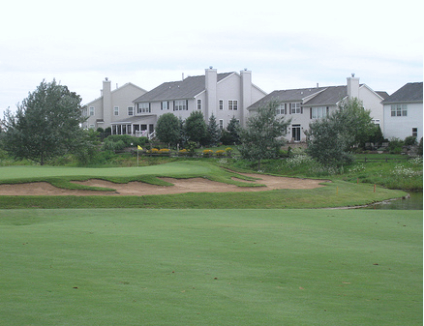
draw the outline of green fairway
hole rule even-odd
[[[53,177],[81,176],[98,177],[129,177],[137,175],[156,175],[165,174],[174,175],[197,174],[209,174],[213,166],[209,164],[203,164],[200,162],[190,163],[192,162],[174,162],[163,165],[156,165],[140,167],[117,167],[95,168],[73,167],[47,166],[10,166],[0,167],[0,181],[14,179]]]
[[[422,211],[340,210],[218,210],[80,209],[34,210],[0,210],[0,325],[10,326],[23,325],[251,325],[362,325],[422,325]]]

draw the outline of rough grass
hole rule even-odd
[[[124,210],[0,210],[0,259],[2,266],[0,273],[0,325],[105,325],[294,325],[362,325],[422,325],[422,211],[336,210]]]

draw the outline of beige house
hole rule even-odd
[[[219,73],[211,67],[205,70],[205,75],[187,77],[179,81],[165,82],[152,90],[138,97],[134,97],[134,116],[112,122],[112,134],[130,134],[148,136],[154,135],[154,131],[157,120],[161,115],[170,112],[184,120],[194,111],[199,111],[203,113],[206,123],[212,114],[216,117],[217,122],[222,128],[226,128],[230,120],[235,116],[243,125],[248,115],[247,108],[267,94],[252,83],[252,75],[250,71],[244,70],[239,73],[235,72]]]
[[[131,83],[126,84],[113,90],[111,88],[111,81],[106,78],[103,82],[103,87],[101,91],[101,96],[95,100],[88,103],[83,107],[83,115],[89,117],[83,125],[83,128],[90,128],[94,129],[101,128],[105,129],[114,126],[114,122],[133,117],[135,114],[135,110],[133,100],[138,97],[146,93],[147,91]]]
[[[359,79],[353,75],[347,78],[347,84],[340,86],[317,87],[274,91],[259,101],[250,106],[248,110],[253,113],[260,107],[273,100],[280,102],[280,106],[277,110],[277,114],[291,120],[286,139],[290,142],[302,142],[306,141],[305,131],[309,129],[309,124],[313,121],[328,116],[331,112],[335,111],[344,100],[348,98],[357,98],[362,101],[364,108],[371,111],[371,116],[376,124],[379,124],[383,132],[383,106],[381,102],[389,95],[385,92],[375,92],[369,86],[359,83]]]

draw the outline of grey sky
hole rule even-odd
[[[54,78],[82,96],[84,104],[100,96],[101,81],[107,76],[115,86],[131,82],[149,91],[163,82],[177,80],[184,76],[203,74],[205,68],[212,66],[220,72],[237,71],[247,68],[252,71],[253,82],[266,92],[282,89],[345,84],[346,78],[353,73],[374,90],[392,93],[406,83],[423,80],[423,42],[422,5],[417,1],[406,0],[401,2],[358,0],[353,2],[308,0],[288,3],[280,1],[215,1],[211,2],[187,1],[130,1],[122,0],[118,2],[78,0],[72,2],[15,0],[3,9],[0,21],[0,113],[9,106],[12,110],[44,80],[50,81]]]

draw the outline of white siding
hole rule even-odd
[[[417,141],[419,141],[423,135],[423,103],[406,103],[407,107],[407,116],[399,116],[391,117],[391,104],[384,105],[384,137],[388,139],[395,137],[399,138],[403,140],[407,137],[412,135],[412,129],[416,127],[418,132]]]

